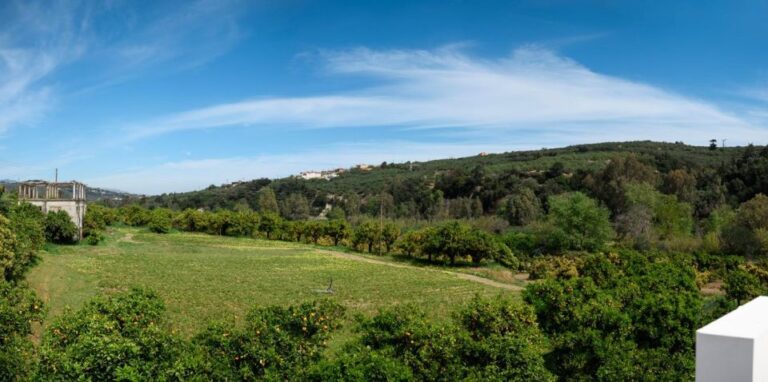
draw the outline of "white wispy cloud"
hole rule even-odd
[[[112,77],[118,72],[134,70],[138,68],[174,60],[176,69],[194,67],[208,62],[232,48],[242,35],[238,21],[238,15],[245,6],[239,0],[198,0],[186,3],[181,7],[174,7],[163,15],[136,26],[126,24],[123,36],[119,36],[102,52],[111,59],[114,66],[108,73]]]
[[[393,50],[379,51],[361,48],[349,51],[320,52],[320,57],[327,72],[333,75],[359,76],[375,80],[377,85],[345,92],[309,97],[258,98],[190,110],[135,124],[125,128],[130,140],[178,131],[236,126],[259,126],[304,128],[397,126],[409,128],[454,127],[473,129],[501,129],[508,132],[523,129],[532,129],[543,133],[559,131],[567,135],[578,133],[624,137],[635,136],[639,128],[646,139],[675,140],[689,138],[693,133],[706,136],[739,135],[762,139],[766,137],[765,131],[709,102],[681,95],[653,86],[597,73],[572,60],[545,49],[530,46],[517,49],[510,56],[497,59],[481,59],[470,56],[455,46],[434,50]]]
[[[764,87],[758,87],[750,88],[742,92],[745,96],[759,101],[768,103],[768,84]]]
[[[0,28],[0,134],[15,125],[30,123],[36,120],[49,109],[52,102],[52,88],[42,81],[63,64],[75,59],[83,53],[84,42],[81,38],[81,25],[75,17],[72,8],[65,2],[46,5],[32,2],[18,2],[7,5],[11,16]]]
[[[197,0],[174,6],[171,12],[160,12],[160,16],[131,17],[131,3],[105,3],[69,1],[48,2],[40,1],[21,1],[7,3],[3,20],[0,24],[0,134],[13,127],[32,123],[44,117],[54,107],[63,90],[75,93],[116,84],[138,76],[148,67],[175,61],[174,70],[202,65],[233,47],[240,35],[236,17],[241,7],[240,1]],[[71,63],[90,60],[99,70],[73,78],[57,78],[57,71]]]

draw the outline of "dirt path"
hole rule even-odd
[[[498,288],[516,291],[521,291],[523,288],[519,286],[498,282],[485,278],[469,274],[444,270],[435,269],[395,263],[373,259],[348,253],[320,250],[316,250],[317,253],[330,255],[339,258],[393,267],[398,268],[405,268],[416,269],[426,271],[430,271],[439,272],[455,276],[457,278]]]
[[[134,240],[134,234],[129,232],[119,239],[118,238],[118,242],[138,243],[140,243],[138,241]]]

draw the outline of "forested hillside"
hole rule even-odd
[[[532,192],[545,208],[548,196],[576,190],[606,197],[603,181],[610,183],[644,175],[630,173],[634,170],[611,168],[610,172],[604,171],[612,159],[632,157],[629,166],[637,164],[640,172],[648,170],[655,186],[667,193],[676,193],[688,202],[693,203],[699,216],[706,215],[731,189],[730,202],[744,201],[756,191],[751,189],[757,180],[741,179],[733,173],[739,165],[734,161],[744,155],[746,148],[716,148],[644,141],[638,142],[590,144],[562,148],[512,152],[424,162],[383,163],[368,170],[352,169],[331,180],[319,179],[305,180],[295,177],[274,180],[259,179],[234,185],[213,186],[197,192],[168,194],[142,199],[140,203],[147,207],[223,209],[244,209],[261,210],[259,191],[266,186],[273,190],[284,215],[295,209],[301,217],[319,214],[328,202],[343,209],[348,217],[363,214],[378,215],[382,213],[387,217],[432,219],[469,217],[498,214],[505,215],[513,222],[517,219],[508,209],[509,203]],[[750,155],[759,156],[759,147],[749,149]],[[617,201],[605,200],[615,210]],[[726,182],[732,182],[731,187],[725,188]]]

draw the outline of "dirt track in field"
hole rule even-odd
[[[430,271],[439,272],[452,275],[460,279],[478,283],[498,288],[516,291],[521,291],[523,288],[517,285],[508,284],[499,282],[482,277],[464,273],[438,269],[428,268],[396,263],[380,260],[370,258],[353,254],[333,251],[317,250],[317,253],[329,255],[339,258],[350,260],[399,268],[405,268],[416,269],[424,271]]]

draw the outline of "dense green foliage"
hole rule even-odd
[[[578,266],[578,276],[566,275],[529,286],[524,295],[525,300],[535,308],[543,331],[552,339],[553,349],[547,356],[550,367],[566,380],[636,380],[640,377],[649,380],[688,380],[693,379],[695,330],[705,323],[702,317],[703,300],[695,281],[694,268],[675,255],[642,255],[632,252],[609,255],[592,255]]]
[[[554,377],[544,366],[545,341],[536,324],[536,318],[530,307],[504,299],[487,300],[476,299],[458,313],[453,324],[443,325],[428,322],[420,310],[411,306],[405,306],[383,311],[374,317],[361,319],[358,330],[361,334],[358,342],[348,344],[341,358],[320,363],[313,376],[318,380],[410,380],[437,381],[473,380],[496,381],[552,381]]]
[[[44,245],[46,238],[46,233],[44,224],[45,218],[40,209],[27,203],[21,203],[10,208],[9,217],[6,228],[11,231],[15,239],[8,238],[0,239],[6,245],[13,243],[13,257],[1,260],[4,270],[6,280],[20,280],[29,268],[35,264],[38,258],[37,253]]]
[[[181,339],[169,330],[165,321],[163,303],[152,293],[140,289],[114,295],[96,297],[77,311],[67,313],[46,329],[34,377],[41,380],[305,380],[426,380],[553,381],[554,377],[545,367],[546,340],[538,328],[533,310],[525,305],[505,299],[475,299],[461,310],[450,324],[438,324],[427,321],[423,312],[411,305],[385,310],[372,317],[360,317],[355,327],[358,337],[345,345],[336,357],[326,357],[327,343],[331,334],[339,329],[344,310],[340,305],[327,300],[287,307],[254,307],[242,326],[216,322],[190,340]]]
[[[756,159],[768,154],[758,149],[731,148],[714,150],[680,144],[649,142],[625,142],[574,146],[564,148],[514,152],[445,160],[383,164],[367,170],[351,169],[330,180],[289,178],[275,180],[261,179],[218,187],[213,186],[198,192],[162,195],[138,200],[147,207],[233,209],[240,203],[256,211],[278,212],[278,205],[301,194],[308,201],[312,215],[317,215],[327,202],[342,207],[348,217],[362,213],[377,216],[383,210],[387,217],[432,218],[464,218],[501,211],[514,224],[526,224],[537,215],[529,191],[533,191],[543,208],[549,195],[569,190],[585,192],[603,201],[613,210],[621,207],[622,187],[627,182],[648,182],[663,188],[663,192],[681,197],[691,196],[692,200],[682,200],[706,212],[710,202],[720,203],[723,196],[721,188],[745,188],[742,183],[749,185],[746,198],[734,198],[733,203],[746,201],[760,191],[752,191],[762,185],[754,180],[759,172]],[[609,162],[618,164],[603,172]],[[676,170],[685,172],[682,177],[675,177]],[[631,152],[635,159],[623,162]],[[656,170],[665,175],[663,180],[656,174]],[[744,171],[751,172],[749,176],[738,175]]]
[[[161,234],[177,230],[227,236],[252,237],[337,246],[380,255],[395,255],[414,264],[507,268],[529,272],[531,279],[524,291],[522,300],[476,298],[447,321],[433,321],[420,309],[406,304],[355,318],[352,338],[331,352],[327,342],[343,321],[344,308],[331,300],[288,306],[254,307],[242,323],[217,322],[188,340],[170,331],[162,299],[150,291],[136,290],[97,297],[78,310],[66,313],[46,328],[38,349],[29,340],[32,324],[42,318],[42,305],[22,280],[45,242],[70,243],[78,233],[65,213],[43,213],[0,192],[0,379],[82,380],[488,380],[521,381],[644,380],[653,381],[692,380],[696,329],[757,295],[768,292],[768,149],[755,147],[723,149],[648,142],[590,145],[418,163],[382,164],[371,169],[352,169],[331,180],[263,179],[183,194],[160,195],[116,208],[89,206],[83,229],[89,243],[98,243],[110,224],[121,223]]]
[[[26,285],[13,283],[5,280],[0,280],[0,380],[8,381],[23,380],[29,375],[34,359],[33,346],[28,336],[32,333],[32,323],[40,321],[43,316],[42,303]]]
[[[44,244],[44,217],[38,208],[25,203],[19,204],[8,200],[2,189],[0,189],[0,380],[12,381],[28,379],[34,360],[34,349],[29,337],[32,332],[32,325],[43,318],[43,307],[41,302],[23,280],[25,274],[37,259],[37,252]],[[3,214],[8,214],[10,218],[6,218]]]
[[[109,297],[96,297],[76,312],[70,312],[58,318],[47,330],[40,348],[40,361],[36,373],[41,380],[156,380],[168,372],[179,356],[179,349],[174,340],[165,329],[163,319],[164,305],[153,293],[140,290],[133,291]]]
[[[551,235],[564,236],[566,249],[595,251],[603,248],[607,241],[612,238],[613,234],[609,218],[609,211],[601,207],[593,200],[580,192],[566,194],[550,197],[549,206],[548,223],[558,232],[550,232]]]
[[[172,215],[171,211],[163,209],[154,209],[149,214],[149,221],[147,226],[151,232],[158,233],[167,233],[171,230],[172,226]]]
[[[47,214],[45,218],[45,234],[48,241],[53,243],[62,244],[75,243],[79,238],[79,234],[77,226],[72,221],[69,215],[64,211],[54,211]]]
[[[272,180],[261,179],[196,192],[156,196],[138,201],[146,207],[191,208],[213,211],[221,209],[250,209],[266,216],[269,213],[280,215],[283,220],[304,220],[324,213],[334,219],[345,219],[352,223],[351,246],[378,253],[392,242],[365,220],[382,218],[406,222],[398,225],[402,237],[434,221],[460,219],[476,221],[497,215],[524,234],[532,245],[506,242],[516,253],[520,248],[526,255],[561,253],[574,250],[593,251],[617,241],[622,245],[642,250],[657,248],[683,251],[732,252],[747,256],[760,256],[764,229],[742,219],[733,224],[710,227],[711,216],[729,207],[737,211],[740,204],[768,191],[762,174],[768,173],[768,150],[752,146],[746,148],[708,148],[655,142],[603,143],[426,162],[393,164],[351,169],[330,180],[304,180],[296,177]],[[273,214],[263,224],[270,237],[278,237],[283,223]],[[146,225],[147,217],[128,206],[129,216],[125,221],[131,225]],[[507,227],[482,227],[493,234]],[[591,232],[585,218],[597,223]],[[584,215],[571,217],[567,223],[568,214],[573,211]],[[604,223],[607,210],[610,227]]]

